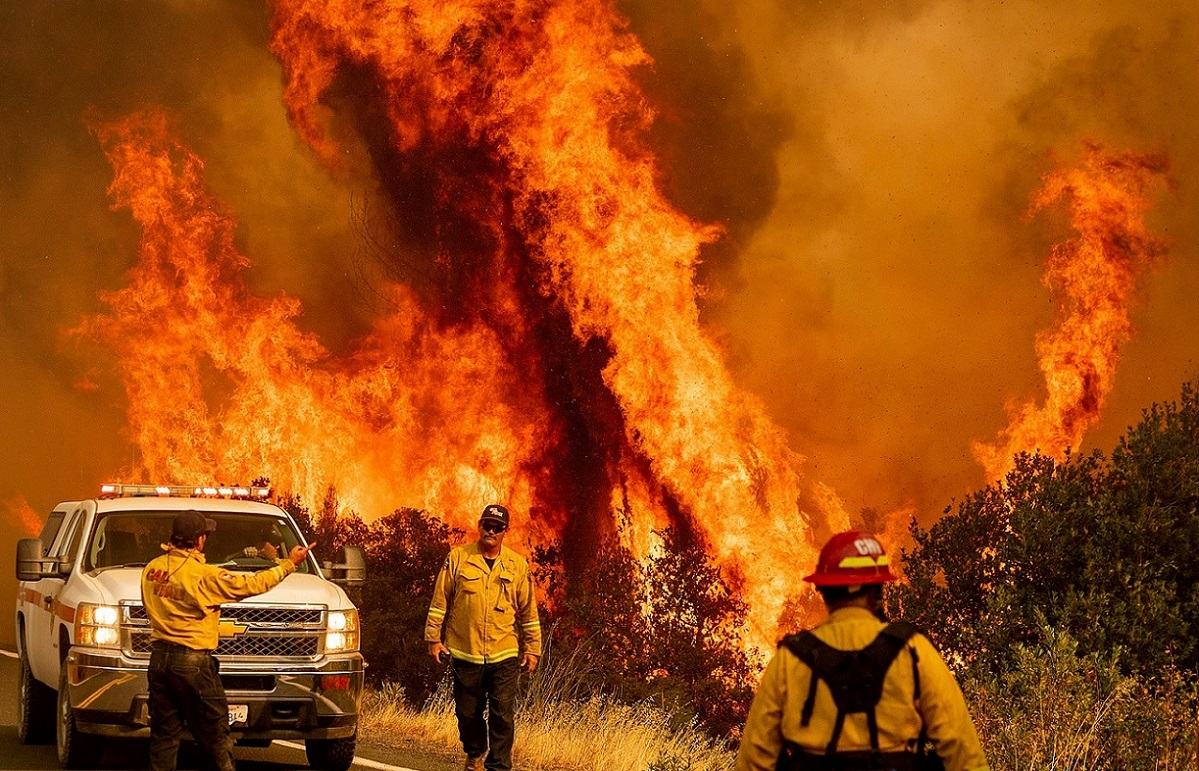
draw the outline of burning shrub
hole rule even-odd
[[[704,727],[717,736],[728,735],[743,725],[753,693],[751,684],[756,666],[735,634],[746,618],[746,605],[709,560],[701,545],[677,529],[661,531],[662,549],[641,564],[614,540],[598,548],[592,568],[572,576],[569,587],[560,566],[560,546],[538,550],[539,577],[549,598],[542,621],[552,620],[556,655],[564,656],[585,648],[591,663],[584,687],[592,693],[614,693],[629,703],[651,697],[672,705],[673,714],[695,716]]]

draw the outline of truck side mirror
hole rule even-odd
[[[365,582],[366,572],[366,564],[363,549],[357,546],[345,546],[338,564],[326,562],[322,566],[328,573],[329,580],[337,584],[349,587],[361,586]]]
[[[40,539],[32,538],[18,540],[17,546],[16,569],[18,581],[34,581],[44,578],[46,574],[42,543]]]

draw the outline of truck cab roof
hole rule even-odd
[[[97,513],[144,510],[151,511],[174,511],[199,510],[221,512],[256,513],[277,517],[281,515],[281,510],[275,505],[253,500],[212,497],[152,496],[128,496],[95,499]]]

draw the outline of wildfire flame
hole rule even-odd
[[[358,126],[382,191],[402,218],[415,179],[425,186],[415,253],[433,269],[434,281],[386,286],[395,306],[347,356],[335,357],[295,323],[301,307],[292,297],[260,298],[247,291],[242,274],[251,262],[233,245],[234,220],[203,186],[203,163],[176,138],[165,115],[153,111],[95,127],[116,174],[109,195],[142,226],[140,257],[125,288],[102,295],[111,311],[86,320],[78,331],[114,348],[127,394],[131,437],[141,454],[139,472],[156,481],[245,480],[262,473],[311,502],[333,483],[343,503],[372,519],[399,505],[418,506],[468,529],[485,503],[502,500],[521,513],[515,534],[527,544],[560,537],[581,564],[597,535],[614,533],[641,556],[653,548],[652,530],[671,523],[702,540],[750,605],[750,643],[772,644],[784,606],[826,533],[846,528],[849,520],[832,490],[802,481],[801,462],[757,400],[734,386],[716,344],[699,322],[694,271],[702,247],[719,236],[718,228],[693,222],[666,202],[641,136],[653,117],[629,73],[649,60],[608,2],[376,4],[285,1],[276,4],[272,48],[284,66],[287,105],[298,132],[333,169],[348,150],[331,129]]]
[[[142,229],[139,260],[129,273],[127,287],[101,295],[112,312],[87,319],[76,332],[100,339],[116,352],[126,393],[130,437],[140,454],[140,467],[127,472],[159,482],[217,480],[246,482],[261,472],[308,501],[319,501],[327,484],[336,484],[344,502],[364,513],[381,512],[399,503],[438,510],[460,526],[490,499],[510,500],[517,507],[530,505],[529,476],[520,469],[543,434],[535,407],[518,398],[522,385],[504,371],[493,335],[477,324],[434,330],[400,285],[389,287],[398,311],[376,322],[374,330],[345,360],[334,360],[319,342],[295,325],[300,303],[289,297],[263,299],[249,294],[242,275],[250,263],[233,245],[234,222],[202,184],[203,163],[174,137],[166,114],[152,110],[95,128],[116,173],[109,191],[116,207],[128,207]],[[494,392],[508,392],[512,398],[495,401]]]
[[[1001,479],[1013,468],[1016,453],[1038,450],[1058,458],[1079,446],[1088,428],[1097,421],[1113,385],[1122,346],[1133,334],[1129,313],[1139,278],[1165,251],[1164,243],[1149,232],[1144,219],[1150,204],[1148,193],[1167,171],[1164,157],[1129,153],[1115,154],[1091,144],[1080,167],[1057,170],[1047,175],[1032,200],[1030,216],[1064,200],[1077,237],[1052,246],[1043,283],[1053,292],[1060,312],[1056,327],[1038,333],[1035,346],[1048,393],[1040,407],[1032,400],[1008,406],[1010,423],[992,444],[974,442],[973,452],[991,480]]]

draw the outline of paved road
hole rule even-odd
[[[16,731],[18,665],[8,649],[0,649],[0,769],[58,769],[54,746],[28,746],[20,744]],[[449,771],[459,769],[459,765],[443,758],[403,752],[384,747],[360,744],[354,766],[355,771]],[[235,748],[239,771],[281,771],[308,767],[301,743],[276,741],[267,749]],[[140,753],[138,743],[107,741],[97,762],[97,768],[110,769],[145,768],[144,749]],[[184,753],[181,757],[181,768],[199,768],[199,760]]]

